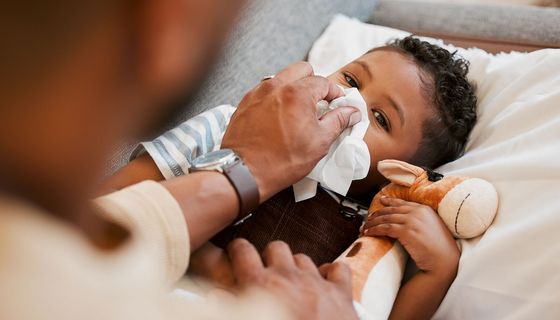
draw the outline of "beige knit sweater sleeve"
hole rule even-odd
[[[153,181],[146,181],[94,200],[95,204],[105,217],[125,227],[131,231],[135,242],[143,242],[155,247],[154,252],[158,255],[154,260],[161,264],[161,269],[165,271],[165,279],[171,284],[184,275],[188,266],[190,253],[189,236],[186,222],[179,204],[161,184]]]
[[[37,320],[73,320],[170,319],[216,320],[220,319],[245,320],[267,319],[282,320],[289,318],[273,297],[262,291],[240,297],[225,299],[209,296],[192,299],[170,294],[173,282],[184,274],[188,264],[189,253],[189,239],[186,223],[178,203],[162,185],[154,182],[144,182],[95,200],[95,204],[105,216],[129,228],[133,238],[119,249],[108,252],[95,248],[79,230],[32,205],[19,200],[0,196],[0,283],[0,319]]]

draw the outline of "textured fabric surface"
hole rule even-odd
[[[289,244],[294,253],[303,253],[311,257],[315,264],[319,266],[324,263],[331,262],[347,249],[358,236],[362,220],[362,216],[344,217],[341,213],[341,205],[326,192],[319,187],[316,197],[300,202],[295,204],[292,189],[288,188],[261,205],[255,212],[253,216],[240,225],[229,227],[214,237],[211,242],[224,249],[230,241],[238,237],[244,238],[255,245],[258,250],[262,251],[270,241],[281,240]]]
[[[380,25],[418,32],[428,32],[452,34],[456,36],[477,37],[488,39],[499,39],[503,41],[521,41],[534,44],[545,45],[560,45],[560,8],[544,8],[525,6],[517,6],[478,4],[444,3],[440,2],[395,0],[380,0],[369,22]]]

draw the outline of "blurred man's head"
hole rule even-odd
[[[3,43],[0,58],[0,171],[1,187],[15,190],[52,210],[64,211],[90,192],[104,167],[107,155],[124,139],[144,133],[153,128],[172,111],[167,108],[177,97],[185,96],[202,81],[202,77],[216,55],[241,5],[242,0],[201,1],[197,0],[65,0],[33,1],[11,1],[0,5],[0,38]]]

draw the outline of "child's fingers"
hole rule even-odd
[[[384,224],[403,224],[407,221],[408,215],[404,213],[396,213],[394,214],[386,214],[378,216],[375,216],[370,219],[369,219],[364,223],[363,230],[379,225]]]
[[[416,207],[413,206],[404,205],[400,206],[388,206],[380,209],[376,211],[369,215],[367,219],[371,219],[380,216],[384,215],[399,214],[404,214],[408,213],[416,208]]]
[[[400,213],[404,213],[405,210],[406,209],[400,206],[389,206],[380,209],[374,212],[367,218],[369,219],[371,218],[380,216],[385,215],[395,214]]]
[[[367,236],[387,236],[392,238],[399,239],[405,230],[405,226],[401,224],[397,224],[385,223],[368,228],[364,230],[363,234]]]
[[[384,196],[382,196],[380,200],[380,202],[384,205],[388,207],[396,207],[408,205],[409,206],[414,206],[418,205],[417,203],[413,202],[411,202],[396,198],[392,198]]]
[[[389,218],[380,218],[393,215],[406,215],[412,208],[405,206],[397,206],[395,207],[385,207],[374,212],[367,217],[365,222],[360,229],[362,231],[369,227],[373,226],[375,224],[383,223],[387,223]]]

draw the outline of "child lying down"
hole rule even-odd
[[[398,159],[415,165],[433,168],[454,160],[460,156],[476,120],[476,99],[474,86],[467,81],[468,62],[441,48],[410,36],[370,51],[328,77],[328,79],[345,88],[357,88],[366,103],[370,122],[364,137],[370,154],[370,168],[366,178],[352,182],[347,198],[320,187],[315,198],[295,203],[291,190],[285,190],[264,203],[242,224],[230,227],[219,234],[192,256],[190,272],[209,278],[219,285],[227,287],[233,284],[227,256],[222,249],[235,237],[244,237],[261,250],[272,240],[282,240],[288,243],[294,253],[304,253],[310,256],[317,265],[333,261],[357,238],[362,221],[359,208],[367,208],[373,196],[386,182],[377,170],[377,162],[387,159]],[[108,183],[108,188],[118,189],[146,179],[167,179],[187,173],[191,162],[197,156],[218,149],[229,119],[235,110],[232,106],[220,106],[189,120],[151,142],[141,144],[144,152],[115,175]],[[423,221],[421,230],[411,230],[412,237],[398,239],[414,259],[420,271],[402,286],[391,315],[398,318],[403,312],[429,318],[435,312],[457,272],[459,252],[452,236],[433,210],[428,208],[433,214]],[[391,209],[405,221],[415,206],[400,202]],[[431,295],[431,303],[418,305],[416,296]],[[423,243],[438,243],[427,248]]]

